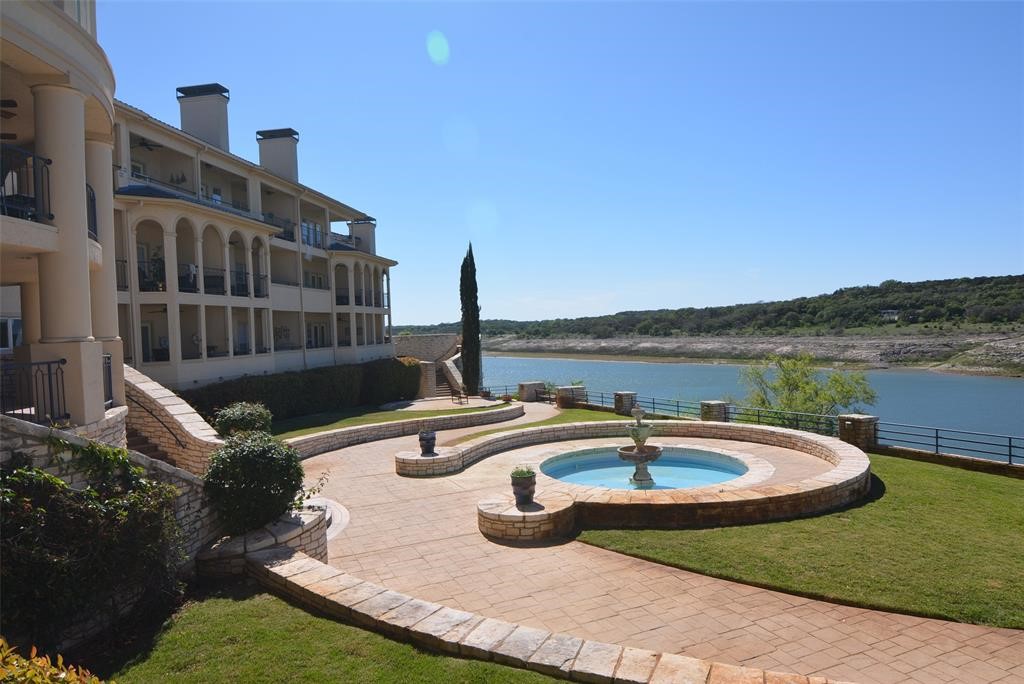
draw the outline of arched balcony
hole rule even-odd
[[[224,244],[221,234],[214,225],[207,225],[203,232],[203,278],[204,294],[226,295],[226,280]]]

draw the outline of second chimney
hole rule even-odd
[[[274,174],[294,182],[298,182],[297,165],[297,144],[299,135],[296,130],[288,128],[270,129],[257,131],[257,140],[259,148],[259,164]]]
[[[226,152],[229,150],[227,107],[230,93],[226,87],[218,83],[178,87],[177,89],[182,130]]]

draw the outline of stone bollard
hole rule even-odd
[[[417,398],[429,398],[436,396],[436,365],[434,362],[420,361],[420,381]]]
[[[873,450],[877,445],[877,429],[879,418],[875,416],[860,414],[846,414],[837,416],[839,427],[839,438],[843,441],[851,444],[865,451]]]
[[[619,391],[614,393],[614,412],[619,415],[630,416],[633,408],[636,402],[636,392]]]
[[[537,401],[537,393],[545,388],[544,382],[532,381],[530,382],[518,383],[518,390],[519,400],[522,402],[533,402]]]
[[[700,419],[704,421],[728,422],[728,402],[717,400],[700,401]]]
[[[571,408],[575,406],[577,402],[584,402],[586,399],[586,388],[582,386],[562,386],[557,388],[556,393],[556,404],[558,408]]]

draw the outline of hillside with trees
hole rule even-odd
[[[481,332],[485,337],[512,336],[521,339],[539,339],[563,337],[605,339],[635,335],[657,337],[717,335],[788,335],[841,334],[845,332],[877,332],[887,328],[903,328],[906,333],[940,327],[954,330],[967,324],[978,324],[985,327],[1024,322],[1024,275],[1013,275],[913,282],[887,280],[878,285],[843,288],[829,294],[772,302],[762,302],[713,307],[628,311],[602,316],[531,321],[481,320]],[[395,333],[459,332],[460,322],[425,326],[396,326]]]

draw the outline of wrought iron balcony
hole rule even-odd
[[[67,420],[70,416],[66,408],[63,367],[67,363],[65,359],[50,361],[24,363],[6,362],[0,364],[0,413],[31,422],[48,425],[58,421]]]
[[[36,155],[24,149],[4,143],[0,148],[0,213],[17,218],[33,221],[53,220],[54,216],[50,211],[50,194],[49,171],[52,160]]]

